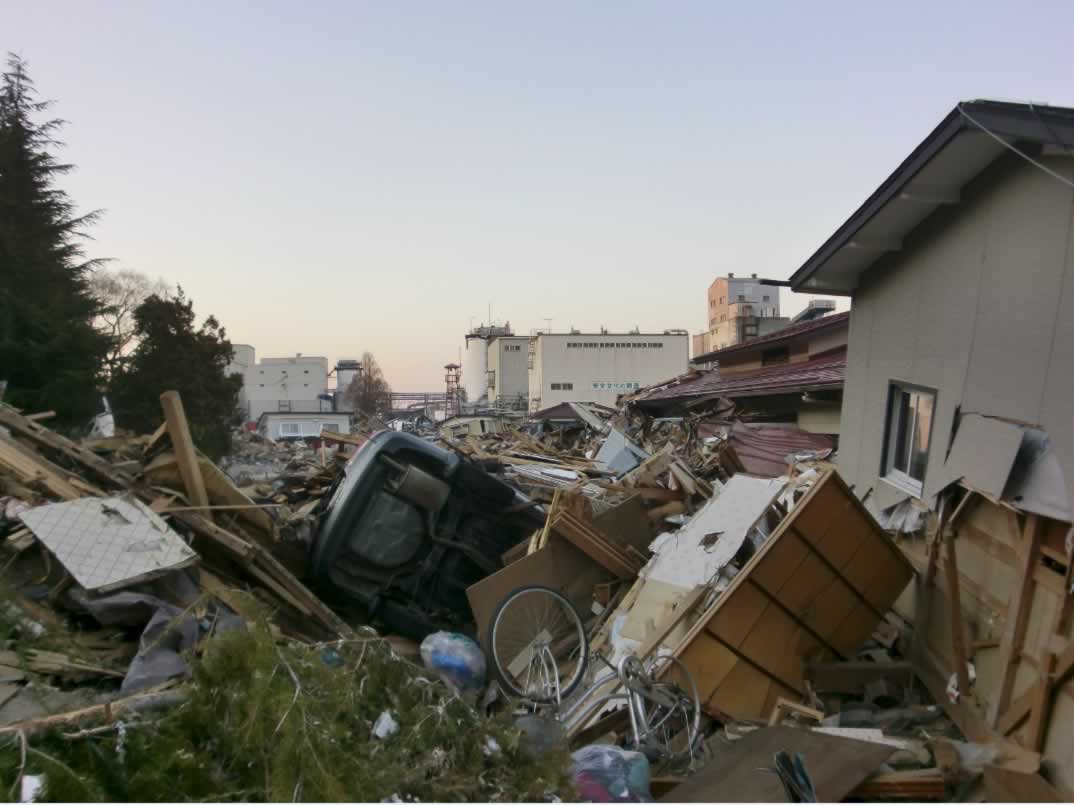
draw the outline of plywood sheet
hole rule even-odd
[[[674,802],[786,802],[786,794],[779,779],[772,771],[775,753],[802,754],[805,766],[821,802],[840,802],[896,751],[894,747],[828,735],[806,729],[777,726],[754,730],[738,740],[721,742],[703,769],[669,792],[661,801]]]
[[[803,662],[847,659],[869,636],[913,576],[913,567],[835,473],[827,472],[780,524],[710,609],[693,626],[676,651],[707,694],[706,709],[712,714],[727,713],[739,718],[765,719],[777,696],[803,691]],[[714,644],[718,646],[720,680],[706,679]],[[701,639],[705,648],[699,651],[693,644]]]

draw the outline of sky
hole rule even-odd
[[[466,330],[491,318],[525,335],[535,328],[659,332],[669,328],[705,330],[707,285],[729,272],[785,279],[805,261],[959,100],[986,97],[1074,105],[1073,2],[714,2],[369,2],[22,3],[0,0],[0,48],[25,57],[40,92],[66,121],[64,158],[78,167],[63,183],[82,210],[104,209],[88,252],[183,286],[199,314],[217,316],[234,342],[253,344],[259,356],[326,355],[331,361],[373,351],[395,390],[440,391],[446,362],[457,360]],[[783,310],[795,313],[806,300],[783,290]]]

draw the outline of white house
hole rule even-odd
[[[319,437],[323,431],[350,432],[350,414],[329,412],[317,413],[287,412],[264,412],[258,417],[257,430],[259,434],[272,441],[293,440]]]

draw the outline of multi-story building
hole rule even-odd
[[[494,409],[519,410],[524,411],[528,409],[529,387],[528,351],[530,338],[525,336],[515,336],[508,335],[494,337],[488,342],[487,355],[487,393],[489,405]]]
[[[779,287],[765,284],[754,274],[747,278],[730,273],[725,277],[717,277],[709,287],[707,294],[708,330],[693,337],[693,352],[695,356],[719,350],[778,330],[787,325],[788,319],[780,316]]]
[[[668,330],[661,334],[561,333],[539,333],[528,341],[528,385],[531,410],[541,410],[566,402],[593,402],[613,406],[619,396],[682,374],[688,366],[689,335],[686,330]]]
[[[243,385],[238,399],[244,421],[257,421],[265,412],[289,412],[300,413],[329,412],[333,410],[331,397],[327,392],[328,362],[326,357],[298,355],[286,358],[264,358],[255,363],[255,349],[248,345],[235,345],[235,356],[227,371],[243,375]]]

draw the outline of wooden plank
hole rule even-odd
[[[823,712],[814,708],[810,708],[782,697],[777,699],[776,704],[769,719],[769,726],[773,726],[780,722],[786,716],[795,713],[819,724],[824,718]]]
[[[597,531],[568,513],[561,511],[552,523],[554,530],[619,578],[628,579],[636,577],[641,566],[638,562],[612,544]]]
[[[972,699],[974,695],[970,685],[967,654],[965,644],[965,633],[962,614],[956,551],[953,534],[949,534],[944,537],[945,558],[944,567],[948,590],[950,626],[960,698]]]
[[[131,479],[125,474],[116,470],[111,464],[84,447],[25,417],[9,406],[0,403],[0,424],[7,426],[13,432],[38,444],[61,452],[91,472],[99,479],[118,487],[126,487]]]
[[[896,751],[894,747],[828,735],[810,730],[786,726],[757,728],[735,741],[717,740],[713,746],[713,757],[698,771],[668,793],[661,801],[688,802],[786,802],[786,795],[780,780],[772,771],[774,754],[782,750],[791,755],[801,753],[820,802],[840,802]]]
[[[985,765],[983,771],[985,786],[989,802],[1020,802],[1057,803],[1067,801],[1058,791],[1038,774],[1027,774],[992,765]]]
[[[57,415],[54,409],[42,412],[26,415],[26,419],[34,422],[38,422],[47,419],[53,418]]]
[[[357,636],[353,629],[328,607],[270,553],[259,546],[253,546],[255,551],[255,562],[275,578],[278,583],[286,588],[291,596],[299,600],[324,627],[343,638],[351,639]]]
[[[194,505],[206,509],[210,503],[198,462],[198,457],[192,439],[180,396],[176,390],[163,392],[160,399],[179,469],[189,500]],[[213,519],[210,513],[208,519]]]
[[[163,685],[157,688],[142,692],[101,704],[53,715],[16,722],[0,727],[0,735],[11,735],[21,733],[27,736],[59,727],[100,719],[115,718],[125,713],[132,713],[169,707],[180,704],[186,700],[188,694],[183,690],[162,690]]]
[[[917,801],[943,799],[946,788],[946,782],[942,772],[935,768],[872,775],[852,791],[854,798],[871,798],[887,800],[895,799]]]
[[[5,467],[15,474],[21,482],[28,484],[39,482],[52,494],[64,500],[72,500],[82,497],[82,493],[66,479],[67,473],[30,449],[0,434],[0,467]]]
[[[369,438],[360,436],[333,431],[322,431],[320,438],[325,441],[347,444],[357,446],[363,445]]]
[[[1009,600],[1004,631],[1001,642],[999,662],[999,674],[988,712],[989,723],[996,724],[1001,714],[1008,709],[1013,691],[1018,661],[1023,649],[1033,597],[1036,586],[1033,573],[1040,561],[1040,546],[1044,520],[1035,513],[1027,514],[1023,535],[1017,586],[1012,592]]]
[[[1015,700],[1015,701],[999,720],[996,725],[996,731],[1001,735],[1008,735],[1016,729],[1030,714],[1035,700],[1038,695],[1039,682]],[[1074,670],[1074,641],[1071,641],[1061,655],[1057,657],[1052,678],[1052,686],[1056,687],[1064,683]]]
[[[1039,680],[1036,686],[1033,704],[1026,736],[1025,744],[1028,749],[1038,752],[1042,749],[1050,715],[1053,687],[1052,674],[1055,668],[1056,658],[1054,654],[1046,651],[1039,673]]]

